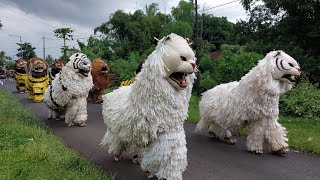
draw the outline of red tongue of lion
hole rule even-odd
[[[187,86],[186,80],[182,80],[181,79],[180,84],[181,82],[180,87],[184,88],[188,87]]]
[[[187,84],[185,79],[180,77],[177,77],[176,80],[178,80],[180,83],[180,87],[185,88],[187,87]]]

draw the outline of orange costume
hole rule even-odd
[[[92,67],[91,74],[93,78],[93,83],[94,85],[92,89],[90,90],[88,98],[88,101],[91,101],[97,103],[101,103],[102,101],[102,97],[104,94],[105,89],[109,86],[109,68],[108,66],[102,59],[98,58],[92,61]]]

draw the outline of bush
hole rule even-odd
[[[112,74],[116,74],[118,82],[116,83],[120,84],[122,81],[130,79],[134,76],[134,73],[139,64],[139,62],[143,60],[138,53],[134,52],[132,54],[131,52],[128,58],[129,59],[119,59],[111,61],[109,61],[110,70]]]
[[[217,84],[212,77],[212,75],[209,71],[205,71],[205,72],[201,74],[200,88],[200,92],[205,92],[207,90],[212,88]]]
[[[280,99],[280,113],[284,115],[299,117],[305,117],[309,118],[320,117],[320,90],[315,87],[316,86],[311,84],[306,80],[302,80],[297,86],[283,95]]]
[[[201,75],[200,88],[201,92],[205,91],[217,85],[234,81],[238,81],[243,76],[251,69],[257,64],[258,60],[262,59],[263,57],[262,55],[252,52],[244,52],[242,47],[238,45],[222,45],[222,55],[217,59],[213,59],[206,55],[201,58],[201,65],[200,65],[202,73]]]

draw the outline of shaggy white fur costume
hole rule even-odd
[[[182,179],[182,174],[185,170],[187,165],[187,152],[185,136],[183,125],[187,117],[190,96],[194,79],[195,58],[192,50],[185,39],[175,34],[170,34],[159,41],[155,51],[150,55],[143,65],[142,71],[138,74],[135,82],[129,86],[124,86],[108,94],[103,97],[103,115],[105,123],[107,126],[107,131],[100,144],[108,148],[108,152],[116,155],[114,160],[119,160],[122,152],[125,151],[132,155],[143,154],[143,158],[141,164],[141,168],[148,173],[149,178],[155,175],[159,178],[170,179]]]
[[[76,53],[71,56],[67,64],[64,66],[59,74],[57,74],[51,85],[46,89],[45,94],[44,101],[47,106],[49,110],[49,119],[54,119],[58,118],[62,115],[65,115],[65,122],[68,126],[72,126],[74,123],[78,123],[80,126],[84,126],[87,119],[87,103],[86,99],[90,90],[93,86],[92,77],[90,71],[91,67],[91,63],[87,56],[81,53]]]
[[[265,137],[271,146],[271,150],[280,154],[288,153],[288,147],[285,128],[278,123],[278,119],[279,109],[278,104],[280,95],[291,89],[296,80],[296,76],[300,75],[300,68],[297,62],[291,57],[282,51],[272,51],[266,55],[264,59],[260,60],[258,64],[238,82],[233,82],[217,86],[209,90],[204,93],[200,102],[200,111],[201,119],[196,128],[196,133],[209,126],[209,132],[224,142],[232,136],[229,130],[233,130],[245,127],[249,127],[249,134],[247,138],[247,150],[254,153],[263,153],[263,141]]]

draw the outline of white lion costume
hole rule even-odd
[[[300,75],[300,68],[298,63],[291,57],[282,51],[272,51],[266,55],[264,59],[260,60],[258,64],[238,82],[233,82],[219,85],[209,90],[204,93],[200,102],[200,113],[201,119],[196,128],[196,133],[209,126],[209,134],[225,142],[232,144],[236,143],[235,139],[230,139],[231,135],[230,130],[235,130],[245,127],[249,127],[249,133],[246,145],[248,151],[259,154],[263,153],[263,142],[265,137],[267,139],[273,152],[279,154],[284,154],[288,152],[288,147],[285,128],[281,126],[278,122],[279,107],[278,106],[280,95],[291,89],[296,80],[296,77]]]
[[[194,53],[185,39],[175,34],[171,34],[159,40],[155,51],[150,55],[143,65],[141,72],[138,74],[135,82],[129,86],[124,86],[108,94],[103,97],[103,115],[104,121],[107,127],[107,131],[102,140],[101,145],[107,147],[110,153],[114,154],[116,162],[121,159],[121,153],[124,151],[134,156],[134,161],[143,153],[141,167],[147,174],[149,178],[155,176],[165,179],[182,179],[182,174],[185,170],[187,165],[187,152],[185,136],[183,125],[188,115],[189,100],[191,95],[192,86],[195,76],[193,72],[195,68],[195,57]]]
[[[65,122],[68,126],[72,126],[75,122],[81,126],[84,126],[87,119],[87,103],[86,99],[90,90],[93,86],[92,76],[90,72],[91,68],[91,63],[85,54],[79,53],[74,53],[70,58],[66,65],[62,67],[61,71],[52,82],[52,84],[46,89],[45,94],[44,101],[47,106],[49,110],[49,119],[59,119],[60,115],[65,115]]]

